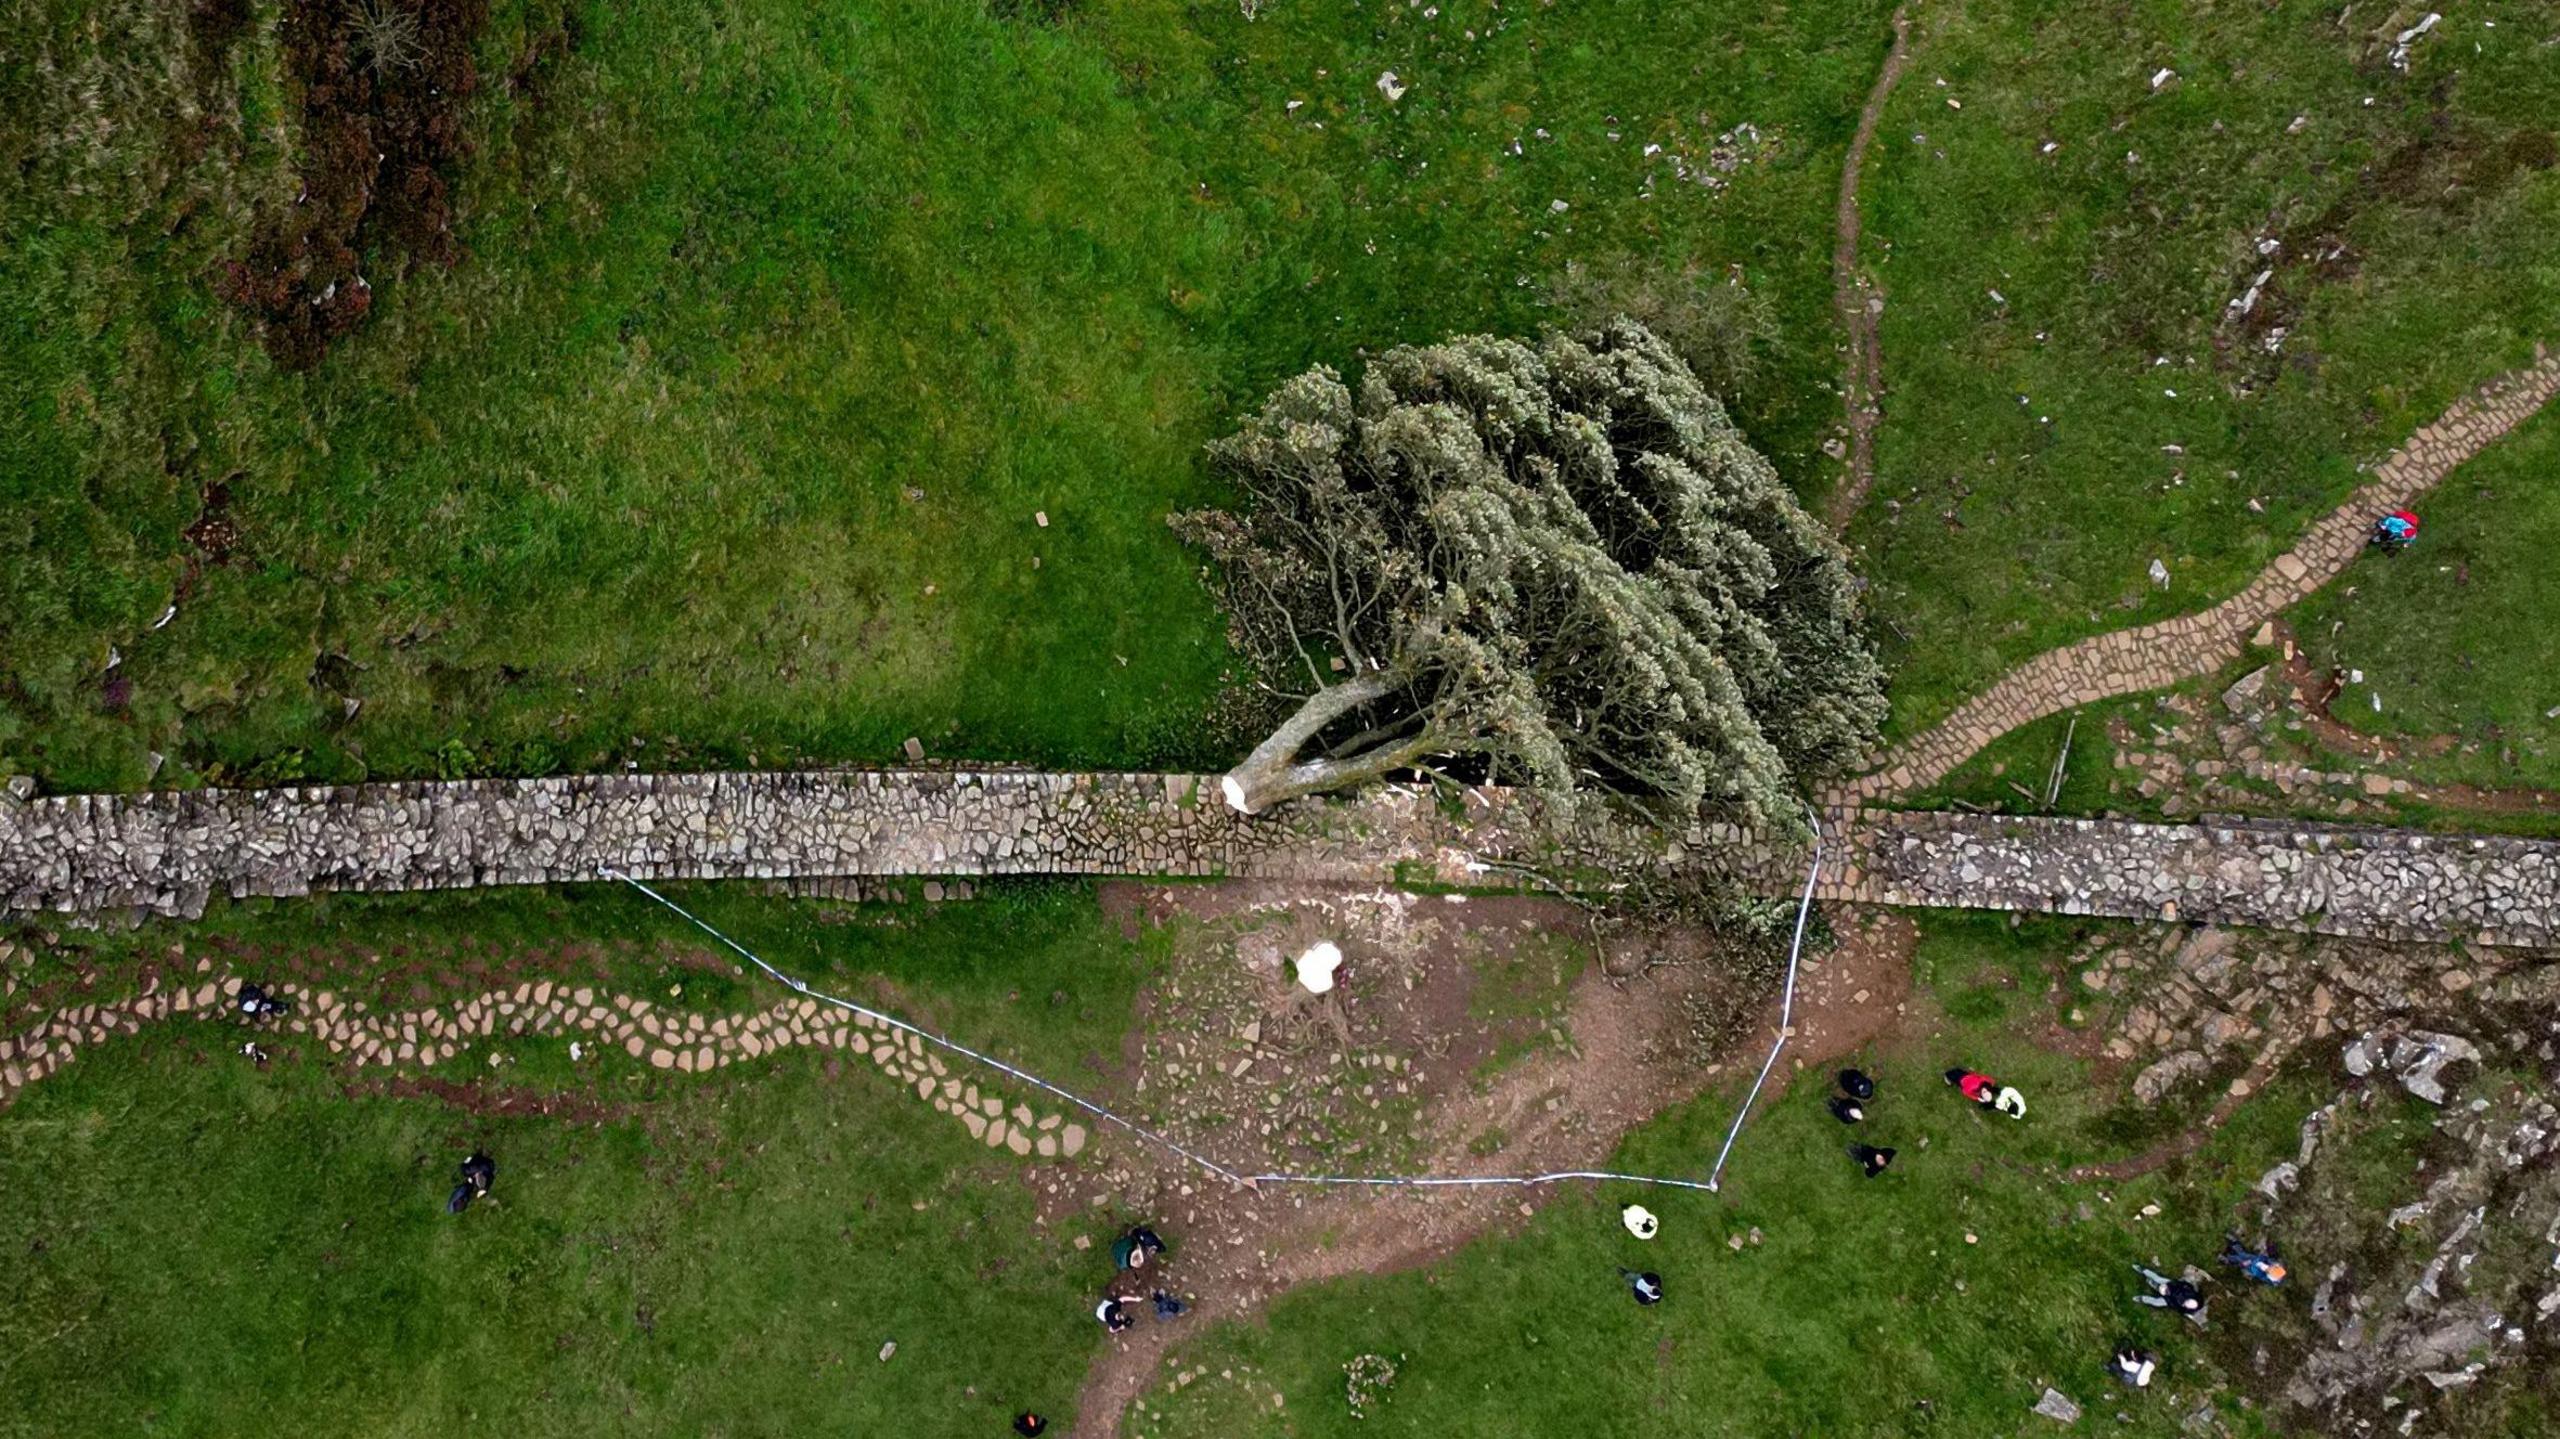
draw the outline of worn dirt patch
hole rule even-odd
[[[591,1096],[563,1090],[545,1090],[449,1080],[427,1075],[403,1075],[344,1085],[341,1092],[351,1098],[388,1096],[431,1099],[474,1116],[522,1117],[533,1116],[552,1117],[575,1123],[600,1123],[628,1116],[635,1107],[602,1102]]]
[[[1860,270],[1858,255],[1863,223],[1859,195],[1866,160],[1883,111],[1908,62],[1909,26],[1906,4],[1891,15],[1892,43],[1863,107],[1846,157],[1835,208],[1834,303],[1848,339],[1842,386],[1847,431],[1846,474],[1827,507],[1827,519],[1834,533],[1845,531],[1874,485],[1874,436],[1881,419],[1882,368],[1878,323],[1885,298],[1874,277]]]
[[[1129,1086],[1164,1102],[1150,1118],[1228,1164],[1268,1155],[1345,1174],[1517,1175],[1596,1167],[1637,1124],[1758,1063],[1776,1023],[1775,980],[1765,960],[1709,951],[1630,980],[1609,979],[1589,959],[1582,913],[1564,902],[1525,898],[1467,899],[1256,885],[1197,887],[1106,886],[1105,902],[1131,923],[1197,926],[1164,984],[1144,1002]],[[1057,1214],[1091,1207],[1160,1226],[1176,1246],[1160,1276],[1194,1303],[1194,1314],[1166,1324],[1143,1319],[1096,1364],[1079,1399],[1078,1435],[1115,1436],[1132,1403],[1156,1385],[1166,1350],[1197,1326],[1252,1312],[1283,1292],[1341,1276],[1420,1266],[1531,1216],[1555,1188],[1400,1189],[1230,1185],[1115,1142],[1099,1164],[1047,1174],[1043,1202]],[[1799,989],[1790,1073],[1855,1051],[1886,1033],[1907,1009],[1912,924],[1899,915],[1844,919],[1840,947],[1807,963]],[[1332,938],[1348,955],[1338,1007],[1292,998],[1263,967],[1311,937]],[[1391,1096],[1399,1108],[1384,1134],[1352,1153],[1324,1149],[1330,1117],[1387,1113]],[[1552,995],[1502,988],[1562,941],[1579,957]],[[1212,1041],[1256,1026],[1280,1048],[1234,1074],[1237,1059]],[[1402,1076],[1400,1085],[1366,1078],[1335,1090],[1342,1074]],[[1095,1258],[1097,1288],[1110,1278],[1107,1258]]]
[[[2358,731],[2336,719],[2331,707],[2348,682],[2344,672],[2334,668],[2322,673],[2304,653],[2289,625],[2279,621],[2275,628],[2280,647],[2284,697],[2314,739],[2325,748],[2374,764],[2399,764],[2412,756],[2434,757],[2452,753],[2464,743],[2458,735],[2439,734],[2396,741]],[[2529,788],[2487,789],[2465,784],[2412,785],[2411,793],[2422,800],[2450,808],[2488,813],[2560,813],[2560,793]]]

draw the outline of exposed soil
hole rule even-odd
[[[2450,752],[2459,742],[2451,736],[2437,736],[2406,746],[2354,730],[2335,719],[2330,707],[2347,682],[2344,673],[2333,669],[2323,674],[2302,651],[2289,624],[2280,620],[2272,623],[2280,645],[2282,673],[2294,706],[2311,734],[2325,747],[2377,763],[2396,762],[2410,753],[2432,756]]]
[[[1390,1057],[1413,1093],[1389,1164],[1308,1153],[1303,1127],[1253,1135],[1279,1163],[1353,1174],[1522,1175],[1599,1166],[1629,1130],[1718,1082],[1740,1083],[1765,1054],[1778,1008],[1766,966],[1708,952],[1619,981],[1582,964],[1553,1004],[1518,1013],[1484,1003],[1483,987],[1553,930],[1579,939],[1582,916],[1565,903],[1534,899],[1445,899],[1258,885],[1175,888],[1108,886],[1105,901],[1132,923],[1201,925],[1143,1016],[1130,1085],[1152,1095],[1171,1083],[1182,1098],[1163,1121],[1179,1131],[1183,1112],[1251,1113],[1223,1052],[1205,1074],[1164,1075],[1163,1036],[1211,1037],[1251,1024],[1315,1043],[1268,1069],[1259,1058],[1245,1073],[1279,1090],[1281,1114],[1329,1073],[1338,1038],[1359,1058]],[[1091,1206],[1158,1225],[1177,1245],[1161,1275],[1195,1305],[1195,1314],[1169,1323],[1144,1320],[1119,1339],[1089,1376],[1079,1402],[1079,1435],[1114,1436],[1131,1405],[1159,1382],[1165,1352],[1196,1325],[1252,1312],[1284,1292],[1341,1276],[1419,1266],[1532,1215],[1553,1187],[1434,1189],[1231,1186],[1115,1144],[1108,1165],[1054,1174],[1042,1201],[1056,1213]],[[1848,927],[1839,948],[1804,965],[1789,1065],[1772,1080],[1772,1098],[1791,1074],[1860,1049],[1892,1026],[1907,1006],[1912,925],[1882,914]],[[1261,963],[1321,931],[1348,955],[1339,1006],[1305,1005],[1276,983],[1262,986]],[[1246,1124],[1231,1120],[1195,1137],[1224,1162],[1239,1163]],[[1215,974],[1243,968],[1262,1007],[1236,1010]],[[1097,1256],[1097,1286],[1111,1271]]]
[[[588,1095],[558,1090],[545,1090],[457,1081],[424,1075],[406,1075],[345,1084],[341,1091],[349,1097],[392,1097],[433,1099],[465,1113],[480,1116],[522,1117],[531,1116],[555,1117],[574,1123],[599,1123],[620,1118],[632,1112],[634,1106],[607,1104]]]
[[[2457,750],[2463,741],[2456,735],[2436,735],[2400,742],[2357,731],[2334,718],[2331,706],[2344,687],[2346,677],[2334,670],[2323,673],[2308,660],[2288,625],[2277,624],[2286,697],[2311,736],[2323,747],[2376,764],[2400,763],[2411,757],[2437,757]],[[2535,789],[2483,789],[2469,784],[2412,786],[2413,796],[2445,807],[2495,813],[2560,813],[2560,793]]]
[[[1842,386],[1848,435],[1847,474],[1828,505],[1828,520],[1835,533],[1844,531],[1874,485],[1874,435],[1881,418],[1880,399],[1882,384],[1879,323],[1884,297],[1880,286],[1858,268],[1858,250],[1863,228],[1859,196],[1865,161],[1884,108],[1908,63],[1908,2],[1892,13],[1892,45],[1860,114],[1844,164],[1835,214],[1834,286],[1836,308],[1849,341]]]

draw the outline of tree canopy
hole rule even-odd
[[[1871,742],[1886,710],[1880,667],[1864,638],[1847,559],[1669,346],[1623,317],[1595,330],[1528,343],[1480,335],[1388,351],[1367,364],[1356,391],[1328,367],[1286,381],[1242,428],[1210,451],[1245,503],[1173,517],[1222,567],[1236,638],[1294,710],[1224,781],[1229,802],[1244,811],[1410,769],[1561,792],[1606,790],[1682,814],[1709,808],[1751,822],[1793,823],[1797,782],[1848,764]]]

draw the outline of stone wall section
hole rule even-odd
[[[1366,882],[1422,866],[1430,877],[1462,882],[1472,855],[1515,856],[1540,845],[1530,806],[1502,792],[1485,793],[1463,824],[1441,813],[1426,791],[1378,786],[1351,800],[1295,805],[1278,817],[1246,819],[1218,803],[1215,776],[836,770],[609,776],[70,796],[0,804],[0,909],[199,915],[210,896],[296,896],[323,890],[387,892],[597,880],[608,867],[642,879],[795,879],[830,877],[1058,875],[1242,876]]]
[[[2160,824],[2064,818],[2024,818],[1921,812],[1870,811],[1843,815],[1845,872],[1821,890],[1829,898],[1906,906],[1973,908],[2206,923],[2372,939],[2536,947],[2560,944],[2560,843],[2500,837],[2432,835],[2410,831],[2279,823]]]
[[[1726,866],[1769,895],[1793,894],[1804,870],[1800,846],[1732,829],[1702,829],[1667,850],[1640,830],[1584,830],[1561,846],[1527,795],[1479,790],[1454,814],[1426,790],[1387,786],[1248,819],[1217,805],[1211,776],[829,771],[663,775],[66,797],[0,805],[0,909],[195,917],[212,896],[295,896],[321,890],[384,892],[597,880],[608,867],[645,879],[1054,876],[1247,877],[1345,884],[1501,885],[1505,864],[1551,870],[1567,848],[1597,876],[1669,863]],[[1824,897],[1849,902],[2197,921],[2371,938],[2560,944],[2560,843],[2292,824],[2168,824],[1842,809],[1828,812]]]

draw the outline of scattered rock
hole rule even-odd
[[[2391,1066],[2405,1089],[2422,1099],[2441,1106],[2450,1097],[2442,1081],[2442,1072],[2448,1065],[2479,1060],[2479,1050],[2467,1040],[2457,1036],[2429,1031],[2412,1031],[2395,1044],[2390,1054]]]
[[[2193,1050],[2182,1050],[2152,1064],[2135,1077],[2132,1087],[2136,1099],[2146,1105],[2156,1104],[2168,1093],[2180,1084],[2203,1075],[2210,1067],[2210,1062],[2203,1053]]]
[[[2244,715],[2259,708],[2272,666],[2262,666],[2246,675],[2223,692],[2221,702],[2228,711],[2235,715]]]

